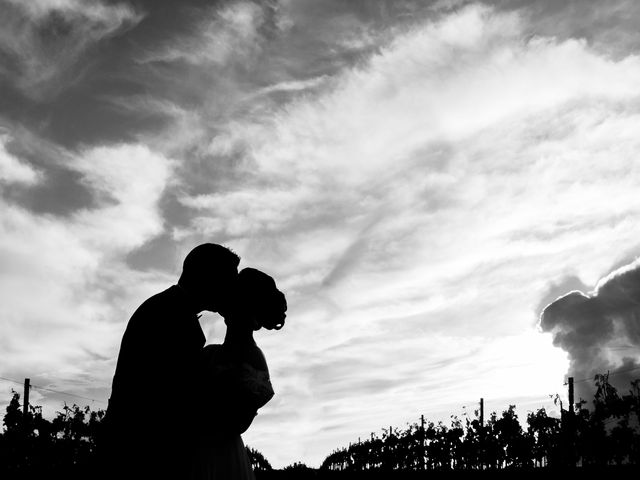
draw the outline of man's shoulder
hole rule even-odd
[[[142,310],[161,307],[162,308],[166,308],[171,305],[177,305],[180,301],[180,296],[179,287],[173,285],[168,288],[147,298],[138,308],[135,312]]]
[[[183,308],[179,293],[175,290],[179,289],[175,285],[148,298],[136,309],[132,315],[129,323],[136,323],[145,318],[162,316],[160,318],[177,311],[179,311]]]

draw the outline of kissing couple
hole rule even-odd
[[[187,255],[177,284],[147,299],[130,318],[121,342],[109,403],[103,423],[103,440],[98,448],[100,469],[105,478],[130,479],[216,480],[254,479],[254,475],[241,435],[248,429],[257,413],[274,395],[265,358],[252,335],[261,328],[280,330],[285,322],[286,300],[272,277],[256,269],[246,268],[238,272],[240,257],[222,245],[207,243],[196,247]],[[203,311],[218,312],[224,319],[227,329],[223,344],[207,344],[198,319]]]

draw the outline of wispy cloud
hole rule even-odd
[[[73,166],[100,200],[97,206],[79,210],[64,222],[53,216],[41,216],[2,201],[0,255],[1,270],[0,283],[3,294],[3,304],[0,308],[0,328],[3,333],[3,368],[14,376],[28,376],[33,378],[33,383],[59,390],[73,390],[78,394],[106,399],[122,328],[120,319],[129,315],[139,296],[151,293],[159,278],[130,271],[123,262],[122,255],[143,244],[162,230],[162,219],[158,216],[157,202],[167,182],[171,169],[169,161],[141,146],[122,146],[92,148],[73,158]],[[60,396],[54,396],[43,403],[49,412],[60,400]],[[85,378],[80,387],[76,385],[80,377]],[[39,180],[46,183],[46,175]]]
[[[6,146],[8,139],[8,135],[0,135],[0,182],[5,183],[9,183],[32,184],[37,182],[39,177],[38,172],[28,164],[24,163],[7,151]]]
[[[143,63],[150,62],[183,62],[201,66],[209,64],[216,66],[225,66],[232,62],[242,63],[247,61],[247,57],[255,56],[261,50],[261,34],[266,21],[264,9],[254,2],[244,1],[229,4],[221,8],[214,7],[204,14],[202,20],[197,23],[193,32],[189,35],[166,41],[166,46],[153,50],[138,60]]]
[[[445,334],[449,350],[464,338],[476,345],[488,345],[473,357],[482,367],[469,376],[470,364],[456,372],[468,391],[479,374],[491,391],[511,395],[486,373],[516,365],[527,379],[517,389],[561,375],[566,360],[541,340],[528,356],[521,354],[536,335],[532,332],[536,305],[548,282],[571,269],[587,281],[617,258],[602,241],[614,234],[617,244],[631,248],[638,204],[633,194],[635,182],[629,177],[638,146],[633,134],[637,120],[635,85],[640,69],[636,56],[616,62],[595,52],[583,40],[522,39],[527,26],[518,14],[500,14],[491,8],[472,6],[401,35],[364,65],[344,72],[327,94],[296,100],[263,125],[235,125],[233,137],[248,144],[245,151],[251,152],[251,175],[266,184],[250,202],[238,202],[238,193],[231,184],[228,192],[185,200],[210,212],[215,221],[207,223],[203,214],[193,226],[242,244],[247,261],[262,261],[286,281],[291,260],[320,272],[307,287],[326,309],[302,337],[292,333],[292,345],[314,337],[313,353],[322,359],[317,368],[333,381],[329,384],[314,372],[308,386],[316,395],[348,408],[371,393],[366,371],[375,372],[376,404],[398,403],[393,381],[404,368],[413,368],[413,385],[423,381],[430,385],[430,394],[413,391],[406,401],[446,394],[450,402],[465,401],[463,391],[451,392],[441,380],[442,372],[425,367],[422,350],[408,348],[413,339],[428,350],[435,335]],[[392,343],[389,353],[377,346],[356,348],[347,358],[334,357],[327,348],[360,336],[369,331]],[[272,260],[265,255],[264,241],[277,236],[279,248],[267,248]],[[282,185],[296,185],[286,197],[278,193]],[[387,323],[398,326],[401,336],[380,326]],[[239,218],[248,229],[228,230]],[[275,215],[265,222],[259,204]],[[597,265],[585,263],[588,252],[599,259]],[[371,352],[380,363],[364,366]],[[316,245],[322,245],[323,256],[315,257]],[[330,423],[331,416],[315,411]],[[236,184],[244,192],[246,181]]]
[[[77,0],[37,0],[26,2],[15,0],[3,0],[3,27],[0,34],[0,47],[4,60],[0,66],[0,75],[27,96],[39,98],[50,93],[62,90],[71,82],[77,81],[77,77],[82,75],[82,69],[76,68],[76,61],[90,47],[104,39],[136,24],[142,17],[125,3],[104,4],[99,0],[84,2]]]
[[[322,76],[304,80],[282,82],[262,88],[258,92],[258,94],[270,94],[276,92],[297,92],[312,89],[322,85],[326,81],[327,77],[325,76]]]

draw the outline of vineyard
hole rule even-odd
[[[295,463],[281,470],[274,470],[261,453],[247,447],[258,480],[297,479],[313,478],[322,479],[389,478],[390,471],[395,478],[503,478],[517,470],[519,476],[534,478],[548,470],[587,469],[594,471],[636,472],[640,462],[640,380],[631,381],[629,392],[621,394],[609,383],[608,375],[595,375],[596,392],[590,406],[582,400],[566,410],[560,401],[561,418],[549,416],[543,408],[528,414],[525,422],[520,421],[513,405],[500,414],[492,412],[485,421],[478,411],[463,420],[453,416],[449,425],[422,420],[403,429],[388,429],[381,435],[337,449],[326,457],[319,469],[312,469],[301,463]],[[4,430],[0,437],[0,478],[34,478],[45,474],[70,478],[95,478],[96,441],[99,437],[104,411],[65,405],[52,421],[43,418],[41,407],[29,405],[27,409],[20,405],[20,395],[14,392],[3,419]]]
[[[454,416],[449,424],[426,422],[415,423],[400,431],[389,428],[383,435],[336,450],[324,460],[320,470],[343,471],[428,471],[526,469],[545,467],[556,468],[640,464],[640,379],[632,382],[628,393],[621,395],[609,382],[608,375],[595,375],[596,392],[591,409],[587,408],[587,401],[581,400],[571,409],[561,409],[561,418],[550,417],[544,408],[528,414],[524,429],[513,405],[499,415],[494,411],[484,423],[476,410],[474,419],[465,418],[464,422]]]

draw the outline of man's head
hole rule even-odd
[[[237,270],[240,260],[239,256],[227,248],[217,244],[206,243],[197,246],[188,253],[184,260],[182,273],[178,282],[195,300],[199,309],[217,312],[224,310],[231,298],[234,291],[238,273]]]

